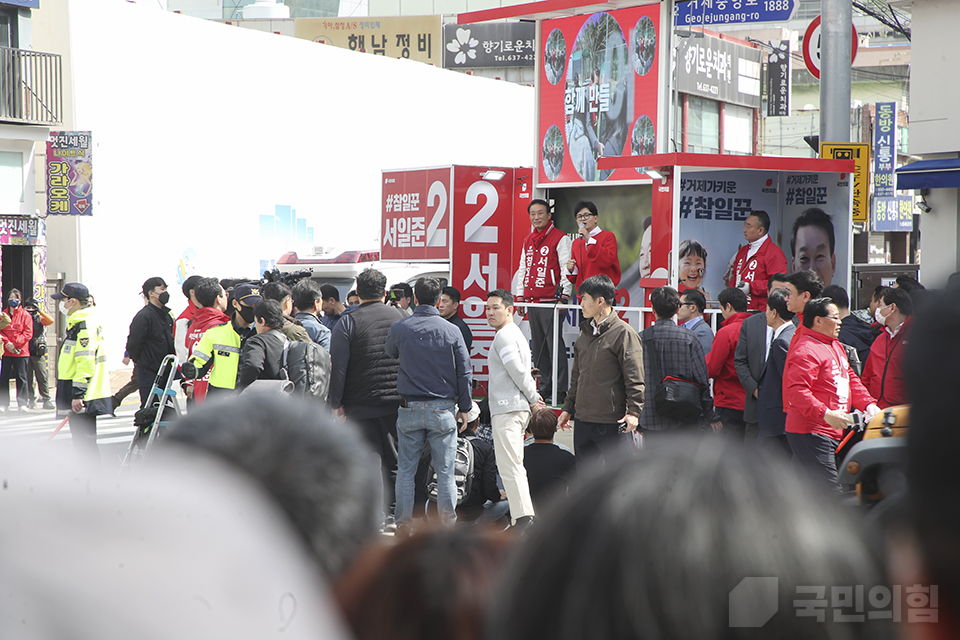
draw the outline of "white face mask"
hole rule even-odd
[[[58,306],[61,313],[65,316],[69,314],[69,310],[66,306],[66,302],[65,300],[61,300]]]
[[[885,323],[886,317],[882,316],[881,311],[882,307],[878,306],[875,311],[874,316],[876,322],[882,326],[886,324]]]

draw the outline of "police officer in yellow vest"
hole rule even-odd
[[[96,415],[112,414],[112,407],[110,382],[106,367],[106,351],[102,326],[96,319],[88,288],[80,283],[69,283],[51,297],[59,302],[59,309],[67,318],[67,330],[58,360],[57,407],[58,415],[68,415],[70,429],[75,449],[79,453],[93,457],[99,465],[99,452],[96,441]]]
[[[231,321],[208,329],[194,347],[191,358],[181,367],[181,372],[186,379],[201,379],[209,372],[207,399],[233,392],[237,384],[241,361],[242,346],[247,337],[255,334],[255,330],[251,328],[254,323],[254,307],[262,301],[259,285],[242,284],[237,286],[230,297]]]

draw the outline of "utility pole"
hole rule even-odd
[[[820,83],[820,142],[850,142],[851,69],[852,35],[852,0],[822,0],[821,4]]]

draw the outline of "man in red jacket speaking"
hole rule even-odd
[[[839,310],[829,298],[816,298],[806,304],[803,311],[803,326],[796,331],[800,335],[791,346],[786,359],[783,376],[783,402],[786,413],[786,434],[795,462],[807,469],[821,482],[821,492],[832,493],[838,492],[835,450],[845,428],[853,423],[848,415],[852,407],[866,412],[870,418],[880,410],[849,364],[845,351],[837,339],[840,326]]]
[[[616,236],[611,232],[602,230],[598,225],[598,211],[596,205],[589,201],[581,201],[574,207],[580,236],[573,242],[570,259],[565,263],[565,273],[577,291],[585,280],[595,275],[607,275],[617,287],[621,277]]]
[[[747,295],[749,311],[766,311],[767,281],[772,274],[787,272],[787,262],[784,252],[769,238],[770,218],[764,210],[754,210],[747,218],[744,224],[743,233],[748,244],[740,248],[734,260],[733,280],[729,286],[738,288]]]

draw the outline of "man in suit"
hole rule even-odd
[[[756,401],[756,414],[759,427],[759,434],[757,438],[757,449],[761,455],[779,457],[792,455],[785,433],[785,425],[786,415],[783,408],[782,377],[788,349],[796,328],[792,321],[795,315],[787,309],[785,290],[775,289],[768,293],[766,311],[762,316],[773,334],[766,349],[765,365],[760,377]]]
[[[757,389],[766,359],[766,352],[772,336],[772,330],[768,327],[764,313],[758,313],[743,321],[734,357],[735,368],[739,379],[746,393],[744,409],[744,420],[746,424],[745,443],[750,443],[756,440],[758,433],[757,406]],[[785,273],[775,273],[767,279],[768,295],[772,290],[786,287],[787,277]]]

